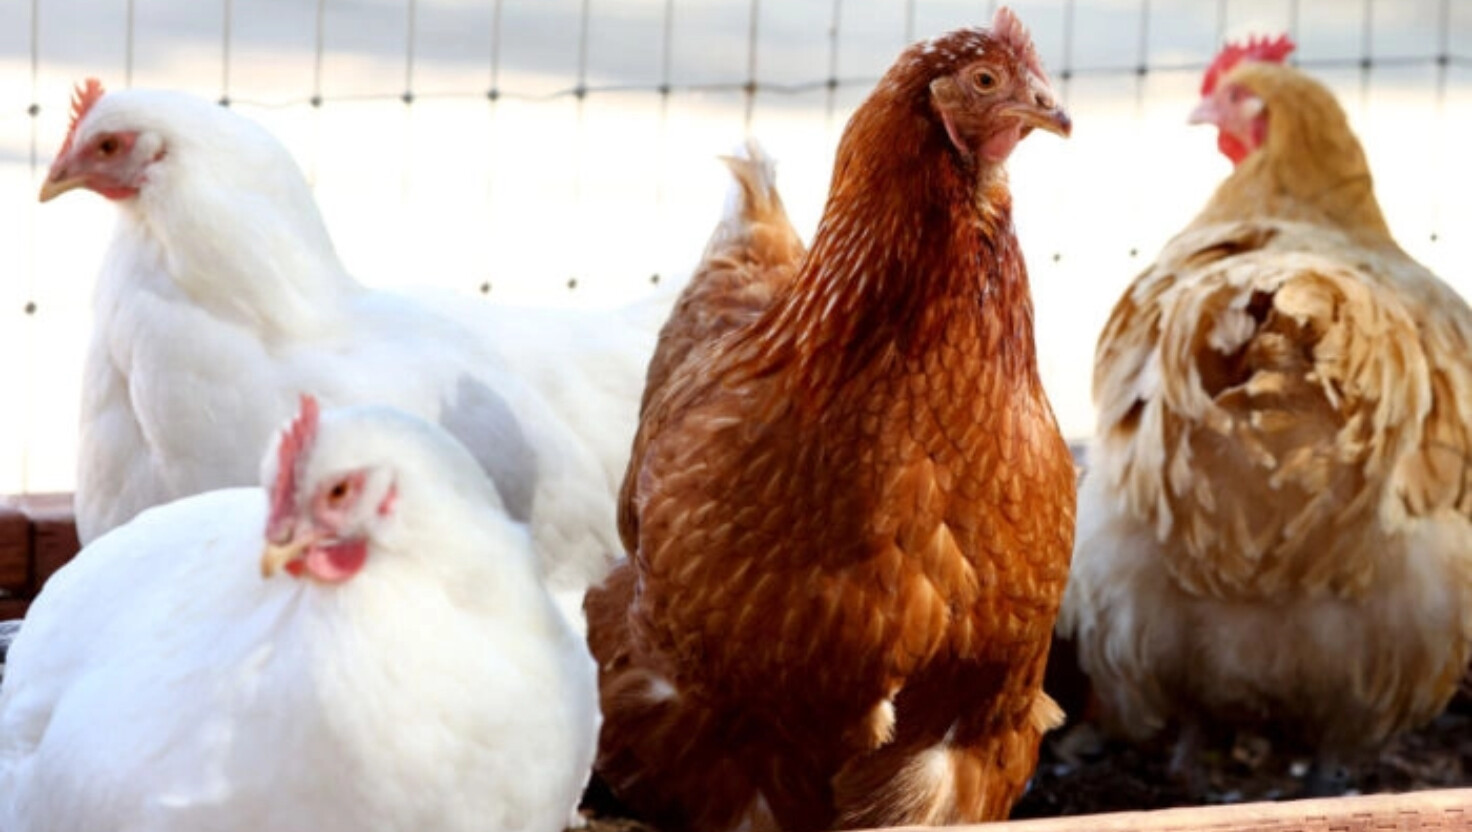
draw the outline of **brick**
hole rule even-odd
[[[15,499],[29,517],[32,535],[32,559],[37,592],[52,574],[72,559],[80,549],[70,494],[39,494],[20,497]]]
[[[32,590],[31,536],[29,519],[23,510],[8,500],[0,499],[0,590],[13,595],[28,595]]]

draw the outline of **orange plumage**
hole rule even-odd
[[[1004,8],[988,30],[961,30],[907,49],[852,119],[839,148],[829,200],[812,248],[758,310],[726,317],[729,328],[701,325],[704,340],[663,338],[623,491],[621,532],[632,557],[586,599],[590,643],[600,664],[604,723],[597,772],[631,808],[663,829],[824,828],[980,821],[1005,817],[1035,765],[1038,739],[1060,714],[1039,688],[1074,535],[1074,470],[1038,377],[1026,270],[1013,231],[1003,161],[1034,126],[1066,135],[1069,127],[1022,25]],[[715,270],[707,260],[665,334],[682,332],[679,317],[705,315],[727,295],[698,288]]]

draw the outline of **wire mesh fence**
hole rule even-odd
[[[77,195],[40,207],[35,192],[64,133],[70,86],[93,75],[111,86],[170,87],[218,100],[263,123],[289,146],[312,182],[346,264],[370,285],[445,285],[494,302],[612,303],[637,297],[685,276],[721,208],[727,180],[714,159],[751,132],[780,160],[779,179],[795,222],[806,235],[816,226],[841,125],[905,42],[988,20],[996,3],[985,0],[176,0],[10,0],[0,6],[0,253],[12,276],[0,284],[0,379],[12,405],[0,412],[0,491],[65,489],[71,485],[76,412],[94,274],[104,255],[114,210],[101,199]],[[1203,70],[1225,37],[1287,30],[1301,44],[1295,59],[1335,89],[1367,147],[1385,209],[1402,245],[1465,293],[1471,293],[1472,163],[1472,0],[1022,0],[1016,3],[1075,118],[1073,140],[1030,139],[1011,163],[1020,236],[1032,267],[1044,378],[1067,433],[1082,437],[1090,430],[1089,377],[1094,337],[1119,290],[1192,215],[1227,170],[1209,133],[1184,126]]]

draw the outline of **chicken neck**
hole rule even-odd
[[[138,254],[160,261],[177,290],[216,318],[250,328],[267,340],[315,333],[330,325],[345,298],[363,289],[343,268],[314,204],[287,210],[263,203],[256,195],[212,187],[182,187],[159,199],[144,193],[120,214],[118,242],[136,247]]]
[[[1012,228],[1010,196],[1003,167],[959,156],[950,145],[942,128],[929,114],[892,105],[868,109],[850,125],[840,149],[828,203],[811,250],[789,292],[768,311],[775,320],[755,329],[768,334],[770,354],[800,355],[807,389],[829,389],[874,362],[890,359],[909,360],[951,343],[976,360],[1018,377],[1037,381],[1031,300],[1025,266]]]

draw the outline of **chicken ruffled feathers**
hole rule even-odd
[[[1201,724],[1261,724],[1317,753],[1318,774],[1436,716],[1454,692],[1472,653],[1472,451],[1472,310],[1459,294],[1396,245],[1380,208],[1366,156],[1334,94],[1307,73],[1282,63],[1293,44],[1284,37],[1228,46],[1209,71],[1195,119],[1217,125],[1234,167],[1197,214],[1119,298],[1099,339],[1093,371],[1098,420],[1080,493],[1078,540],[1059,630],[1077,639],[1079,655],[1114,729],[1139,740],[1173,725],[1183,729],[1182,761],[1194,760]]]

